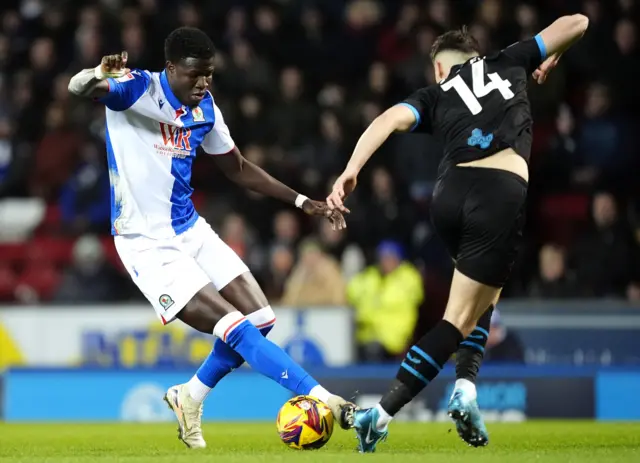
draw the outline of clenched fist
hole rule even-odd
[[[118,78],[123,76],[130,72],[130,69],[126,67],[128,56],[128,52],[124,51],[119,54],[105,56],[103,57],[99,68],[102,74],[102,78]]]

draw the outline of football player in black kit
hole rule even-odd
[[[434,227],[445,243],[456,264],[444,318],[409,350],[391,387],[375,408],[356,411],[353,418],[361,452],[374,452],[378,443],[386,438],[388,424],[396,413],[434,379],[452,354],[456,353],[456,382],[448,410],[461,438],[470,445],[478,447],[488,444],[488,434],[476,402],[475,379],[483,357],[492,311],[509,276],[521,243],[528,181],[528,162],[532,139],[532,121],[527,93],[527,84],[530,74],[540,85],[557,63],[562,53],[582,37],[588,26],[588,17],[578,14],[560,18],[533,38],[522,41],[491,55],[479,57],[477,41],[464,30],[446,32],[435,41],[431,54],[438,84],[419,90],[375,119],[361,137],[345,170],[335,183],[327,201],[330,207],[345,210],[344,201],[356,186],[358,173],[373,154],[393,132],[419,131],[435,134],[443,140],[445,150],[433,196],[431,213]]]

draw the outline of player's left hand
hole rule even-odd
[[[539,84],[543,84],[546,80],[549,74],[557,65],[561,56],[560,54],[554,54],[545,59],[540,65],[533,73],[532,75],[535,81]]]
[[[326,217],[331,223],[333,230],[341,230],[347,227],[345,219],[343,215],[340,211],[330,209],[326,202],[323,202],[306,199],[302,205],[302,210],[309,215]]]
[[[327,203],[332,210],[339,210],[348,213],[351,211],[344,206],[344,202],[348,196],[353,192],[357,184],[357,172],[345,170],[336,180],[332,188],[332,191],[327,198]]]

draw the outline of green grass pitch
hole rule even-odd
[[[0,424],[0,463],[91,463],[121,462],[131,463],[152,462],[156,463],[253,462],[371,462],[380,461],[457,463],[509,463],[548,462],[553,463],[640,462],[640,424],[577,422],[550,422],[535,421],[519,424],[490,424],[491,441],[488,447],[478,449],[466,447],[449,424],[425,424],[393,423],[388,441],[380,445],[376,454],[360,455],[355,450],[354,433],[336,429],[331,440],[323,449],[315,451],[297,451],[288,449],[279,440],[273,424],[205,424],[204,429],[209,448],[192,452],[176,439],[176,427],[169,424]]]

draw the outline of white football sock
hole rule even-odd
[[[476,385],[470,381],[466,379],[458,379],[455,384],[454,390],[460,390],[464,393],[465,397],[471,400],[476,400],[477,396]]]
[[[312,388],[308,395],[316,398],[327,405],[329,398],[332,394],[323,387],[319,385]]]
[[[389,424],[392,420],[394,418],[385,411],[380,404],[377,404],[375,408],[379,413],[379,417],[376,423],[376,431],[385,431]]]
[[[209,393],[212,389],[200,381],[196,374],[191,379],[187,384],[188,391],[192,399],[198,402],[203,402]]]

